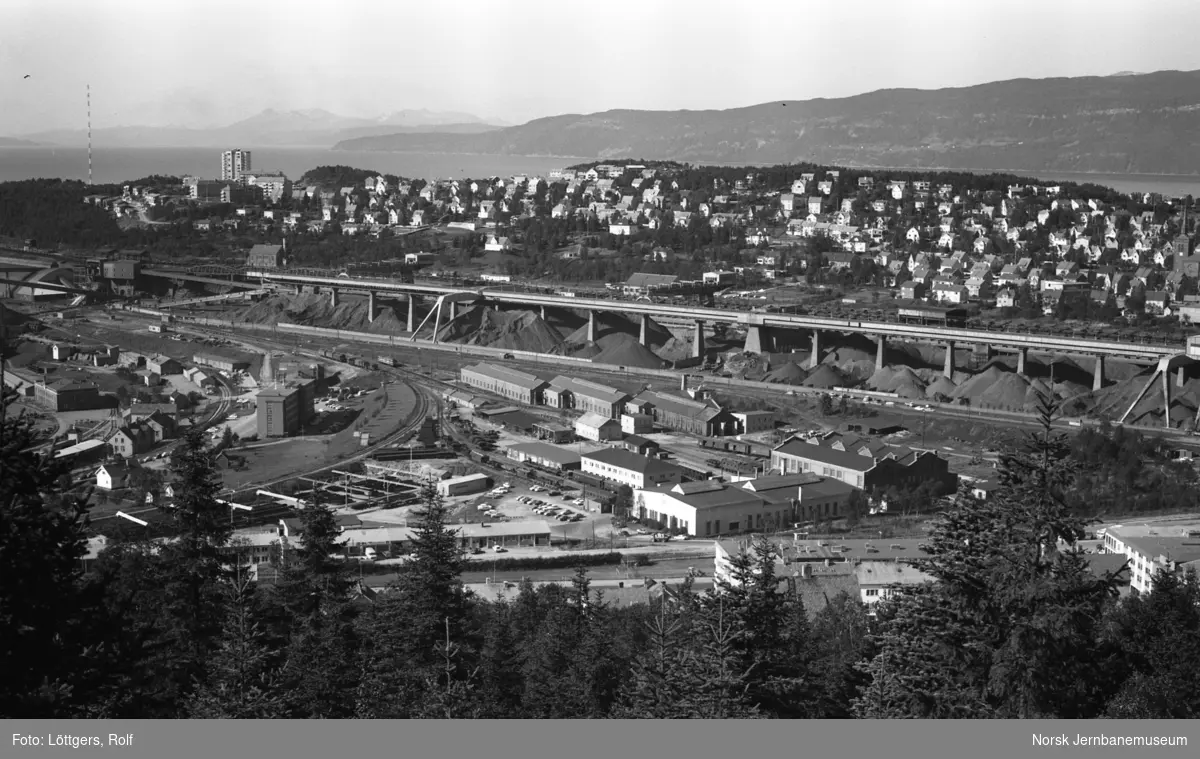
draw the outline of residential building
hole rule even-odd
[[[575,421],[575,434],[584,439],[601,442],[622,438],[622,432],[620,422],[608,416],[595,413],[587,413]]]
[[[629,486],[636,489],[666,482],[676,483],[682,480],[683,473],[680,468],[659,459],[641,456],[619,448],[608,448],[581,456],[583,472],[608,480]]]
[[[122,416],[126,423],[134,424],[148,419],[156,414],[160,414],[172,418],[177,414],[178,409],[175,403],[141,403],[135,402],[122,411]]]
[[[144,421],[144,425],[152,431],[155,443],[173,439],[177,437],[177,425],[174,417],[164,414],[160,412],[156,412]]]
[[[541,405],[544,392],[549,384],[536,376],[493,364],[479,364],[465,367],[460,370],[461,381],[474,387],[491,392],[531,405]]]
[[[243,183],[245,177],[252,169],[251,150],[234,149],[222,152],[221,175],[221,181]]]
[[[246,174],[246,183],[250,186],[260,188],[264,198],[272,202],[276,202],[291,193],[291,182],[282,172],[255,172]]]
[[[120,463],[107,463],[100,466],[95,473],[97,488],[108,491],[121,489],[127,486],[130,472],[130,468],[125,462]]]
[[[106,441],[114,454],[128,459],[146,452],[154,446],[155,440],[155,432],[150,426],[138,424],[124,426],[115,431]]]
[[[313,404],[316,380],[300,380],[285,384],[269,387],[259,392],[256,397],[257,409],[257,428],[260,439],[293,435],[299,433],[314,413]]]

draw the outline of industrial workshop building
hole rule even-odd
[[[460,380],[473,387],[491,392],[531,405],[541,405],[543,393],[548,383],[536,376],[493,364],[482,363],[473,366],[463,367],[460,371]]]
[[[544,393],[546,405],[560,409],[574,409],[587,414],[597,414],[609,419],[616,419],[620,417],[625,402],[630,398],[629,394],[611,387],[589,381],[560,376],[553,377]]]

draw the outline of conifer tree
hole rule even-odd
[[[470,629],[470,596],[461,579],[465,558],[456,533],[447,523],[447,510],[432,481],[423,487],[423,503],[413,541],[413,551],[390,588],[361,620],[359,638],[362,642],[355,714],[360,717],[409,718],[415,714],[425,696],[432,672],[438,671],[443,663],[440,653],[448,620],[453,644],[469,649],[456,659],[460,664],[456,677],[465,678],[467,657],[474,655],[474,631]]]
[[[1195,571],[1190,569],[1180,577],[1160,570],[1154,577],[1149,595],[1128,597],[1112,616],[1112,637],[1122,650],[1122,659],[1132,671],[1107,706],[1106,717],[1118,719],[1194,719],[1200,716],[1200,582]]]
[[[205,676],[186,702],[185,710],[188,717],[196,719],[265,719],[285,716],[283,698],[278,689],[277,666],[278,654],[267,648],[266,637],[255,620],[254,606],[255,584],[245,569],[239,566],[236,575],[222,583],[226,599],[226,615],[218,643],[205,662]]]
[[[698,719],[743,719],[763,716],[753,699],[754,663],[746,664],[745,647],[747,635],[743,622],[736,615],[727,612],[724,597],[718,596],[704,608],[699,625],[702,638],[689,670],[693,686],[692,695],[688,700],[690,717]]]
[[[5,386],[0,389],[0,601],[0,715],[11,718],[46,718],[67,716],[89,696],[73,686],[81,670],[97,663],[85,660],[91,631],[81,595],[81,561],[86,551],[86,504],[82,500],[63,498],[57,510],[46,507],[44,496],[55,492],[62,467],[29,449],[36,443],[32,422],[23,416],[9,416],[8,409],[17,393]]]
[[[781,578],[776,571],[778,549],[763,536],[755,536],[749,548],[729,557],[729,579],[719,579],[708,601],[709,606],[719,599],[723,615],[727,615],[739,631],[731,643],[739,654],[742,668],[754,672],[749,685],[750,699],[766,714],[782,718],[800,718],[808,715],[816,699],[815,684],[809,673],[811,650],[808,618],[802,601],[785,578]]]
[[[527,643],[527,654],[523,671],[525,683],[523,707],[529,718],[593,718],[602,716],[610,705],[615,686],[607,677],[608,649],[605,641],[607,609],[600,594],[592,594],[586,569],[578,568],[569,588],[561,588],[554,595],[555,601],[534,636]]]
[[[1054,403],[1045,397],[1040,403],[1041,431],[1031,436],[1025,450],[1002,458],[1001,487],[986,502],[963,497],[935,523],[927,549],[931,558],[918,563],[935,583],[897,593],[892,616],[881,624],[878,653],[867,669],[873,681],[855,707],[859,717],[923,717],[1082,718],[1097,715],[1108,695],[1094,663],[1103,613],[1116,592],[1113,576],[1094,577],[1074,544],[1082,532],[1082,522],[1069,511],[1062,497],[1073,481],[1074,469],[1064,437],[1053,432]]]
[[[811,716],[824,719],[851,717],[851,703],[860,688],[866,684],[866,678],[857,665],[873,656],[873,648],[870,638],[870,621],[865,607],[857,597],[843,591],[828,600],[826,605],[814,615],[810,635],[815,647],[813,652],[812,673],[816,684],[817,696]]]
[[[502,597],[483,610],[487,616],[483,626],[482,640],[479,655],[479,666],[478,677],[481,702],[487,706],[488,718],[506,718],[519,717],[523,683],[521,675],[521,661],[517,638],[513,634],[513,604]]]
[[[228,577],[226,550],[232,533],[228,506],[218,502],[219,482],[211,452],[198,428],[187,433],[174,452],[170,467],[176,494],[173,505],[160,507],[172,518],[176,536],[162,546],[158,564],[162,584],[161,627],[165,644],[156,663],[165,685],[174,688],[176,697],[186,697],[196,682],[203,683],[206,659],[217,644],[225,614],[222,584]]]
[[[290,627],[287,643],[287,662],[281,675],[289,711],[293,716],[303,718],[342,718],[352,716],[352,695],[356,671],[353,665],[357,638],[353,623],[354,611],[350,596],[353,580],[345,563],[334,556],[345,545],[340,540],[341,531],[331,509],[317,501],[300,511],[301,533],[298,546],[281,551],[281,582],[271,595],[284,608]]]
[[[648,638],[641,653],[635,658],[629,678],[623,687],[611,716],[615,718],[666,719],[691,718],[693,711],[690,703],[694,684],[689,668],[695,656],[693,639],[683,634],[687,626],[679,605],[664,594],[652,603],[652,613],[645,625]]]

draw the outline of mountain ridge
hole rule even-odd
[[[810,161],[829,165],[959,169],[1182,174],[1200,173],[1200,96],[1200,72],[1162,71],[1149,74],[1010,80],[935,90],[889,88],[844,98],[785,100],[725,110],[647,111],[621,108],[592,114],[562,114],[478,134],[409,133],[355,138],[334,144],[336,150],[587,156],[603,159],[638,158],[694,162],[759,164]]]
[[[378,117],[346,117],[320,108],[289,110],[268,109],[220,128],[161,127],[130,125],[92,129],[92,143],[99,147],[152,147],[167,148],[216,147],[226,145],[245,145],[249,147],[327,147],[339,141],[378,134],[396,134],[418,129],[428,133],[480,132],[502,127],[485,123],[482,119],[467,113],[429,111],[424,109],[395,111]],[[66,147],[87,145],[88,130],[59,129],[21,135],[19,139]]]

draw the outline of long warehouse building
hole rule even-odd
[[[543,393],[549,383],[533,375],[492,364],[481,363],[473,366],[463,367],[460,371],[460,380],[474,387],[496,393],[511,399],[531,405],[541,405],[543,398]]]

